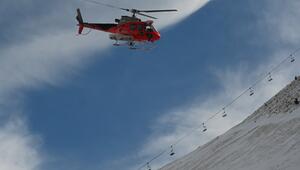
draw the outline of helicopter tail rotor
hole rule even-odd
[[[83,24],[83,20],[80,9],[78,7],[77,11],[77,15],[76,18],[79,23],[79,24]]]
[[[79,29],[78,30],[78,34],[81,34],[84,28],[84,24],[82,16],[79,7],[77,10],[77,14],[76,19],[78,22]]]

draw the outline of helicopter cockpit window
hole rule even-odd
[[[130,27],[131,32],[132,31],[136,30],[136,25],[135,24],[131,24]]]
[[[153,30],[151,26],[147,26],[146,29],[147,32],[153,32]]]

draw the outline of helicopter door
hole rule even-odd
[[[129,28],[131,34],[135,34],[136,30],[136,24],[131,24],[130,23]]]
[[[140,35],[144,35],[144,29],[145,31],[144,27],[145,28],[143,24],[138,24],[137,27],[138,31]]]
[[[129,24],[130,30],[132,33],[136,31],[136,24],[130,24],[130,26]]]

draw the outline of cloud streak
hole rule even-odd
[[[34,170],[42,164],[41,159],[42,155],[39,152],[39,148],[40,144],[39,139],[35,136],[31,135],[28,131],[26,125],[24,124],[24,120],[17,118],[13,118],[15,119],[10,120],[4,125],[0,127],[0,169],[5,170]]]

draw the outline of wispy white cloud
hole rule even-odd
[[[42,156],[39,151],[41,143],[40,139],[35,136],[31,135],[28,131],[24,121],[19,118],[14,118],[5,123],[3,126],[0,126],[0,170],[34,170],[41,165],[41,158]]]
[[[299,26],[299,22],[297,19],[299,15],[299,11],[300,3],[299,1],[291,0],[285,1],[284,3],[280,1],[275,1],[267,0],[267,3],[265,11],[263,13],[263,18],[262,16],[263,21],[265,24],[260,25],[262,30],[265,30],[266,34],[266,38],[273,43],[279,43],[279,45],[297,45],[299,41],[300,37],[298,33]],[[280,43],[284,43],[285,44],[280,44]],[[276,48],[278,48],[277,45]]]

